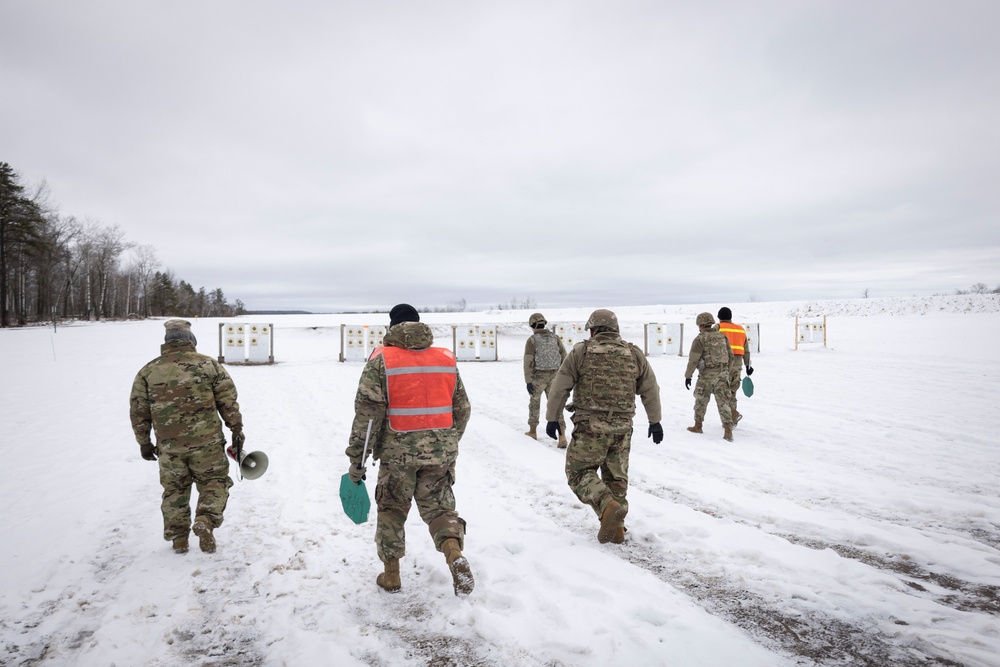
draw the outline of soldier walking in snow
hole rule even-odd
[[[221,525],[232,483],[220,416],[232,433],[233,444],[238,453],[244,441],[243,422],[237,399],[237,390],[227,371],[214,358],[195,352],[197,341],[187,320],[173,319],[165,323],[165,339],[160,356],[146,364],[137,374],[130,394],[130,418],[143,460],[159,461],[159,478],[163,488],[161,508],[164,526],[164,538],[172,543],[175,553],[187,553],[190,529],[198,535],[201,551],[215,553],[216,544],[213,531]],[[197,485],[198,497],[193,527],[191,523],[190,497],[192,484]],[[150,439],[151,428],[157,438],[155,446]]]
[[[537,440],[537,426],[539,422],[541,396],[544,391],[548,398],[551,382],[567,354],[562,340],[553,332],[546,328],[547,322],[543,314],[535,313],[530,316],[528,322],[534,333],[526,340],[523,363],[524,376],[529,397],[528,431],[524,434]],[[564,448],[568,445],[565,433],[566,425],[564,416],[560,414],[559,418],[560,432],[558,442],[558,448]]]
[[[694,409],[695,425],[686,429],[694,433],[703,433],[703,421],[710,398],[714,395],[724,429],[724,439],[732,441],[733,412],[730,400],[730,368],[735,364],[733,352],[726,336],[719,332],[712,314],[704,311],[697,316],[696,321],[700,332],[692,342],[685,374],[685,387],[690,390],[694,370],[698,368],[698,378],[695,389],[695,404]]]
[[[649,422],[648,435],[657,444],[662,441],[661,408],[658,385],[653,371],[640,348],[621,339],[616,315],[612,311],[600,309],[593,312],[585,325],[592,337],[575,345],[561,366],[551,386],[548,398],[546,432],[553,440],[560,432],[559,419],[572,390],[573,395],[572,414],[574,428],[567,452],[565,468],[568,484],[580,501],[590,505],[600,519],[598,542],[624,542],[624,519],[627,513],[628,469],[636,394],[640,395]]]
[[[380,460],[375,496],[378,512],[375,538],[377,553],[384,566],[375,583],[389,593],[401,590],[399,561],[405,554],[405,522],[413,500],[429,530],[436,549],[444,554],[451,573],[455,595],[468,595],[475,587],[469,563],[462,553],[466,523],[457,513],[453,489],[459,442],[471,416],[471,407],[452,351],[433,346],[433,333],[427,325],[419,322],[418,312],[409,304],[399,304],[390,311],[390,326],[380,347],[373,352],[361,374],[355,401],[355,415],[347,449],[351,479],[356,483],[365,476],[364,446],[369,425],[374,460]]]
[[[752,375],[754,369],[750,364],[750,351],[747,345],[747,337],[745,329],[741,325],[733,324],[731,308],[723,307],[718,311],[719,325],[719,331],[728,339],[736,362],[730,367],[729,378],[733,428],[737,426],[742,417],[737,408],[737,394],[740,388],[742,367],[746,366],[748,376]]]

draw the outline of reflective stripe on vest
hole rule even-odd
[[[725,335],[728,339],[734,355],[743,356],[745,351],[746,333],[742,326],[728,322],[721,322],[719,325],[719,331]]]
[[[401,432],[451,428],[453,424],[452,403],[457,380],[457,369],[454,355],[447,349],[434,347],[421,350],[415,350],[388,346],[375,349],[372,357],[382,355],[386,367],[388,405],[386,413],[392,431]]]

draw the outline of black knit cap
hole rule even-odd
[[[732,313],[730,308],[726,307],[722,307],[718,312],[718,317],[720,321],[724,320],[728,321],[732,319]]]
[[[391,327],[403,322],[420,322],[419,315],[414,307],[408,304],[403,303],[395,306],[389,311],[390,319],[390,327]]]

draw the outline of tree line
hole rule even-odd
[[[244,314],[243,302],[228,303],[221,289],[207,290],[177,279],[171,270],[162,267],[153,247],[129,242],[117,225],[107,225],[60,215],[49,203],[49,193],[45,182],[30,190],[21,181],[20,175],[7,162],[0,162],[0,328],[56,319],[80,319],[91,320],[177,316],[222,317]]]
[[[981,294],[987,294],[991,293],[996,294],[1000,294],[1000,284],[991,290],[986,283],[978,282],[971,286],[970,290],[964,290],[960,289],[956,290],[956,295]]]

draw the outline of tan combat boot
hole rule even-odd
[[[697,420],[694,425],[687,427],[687,430],[694,433],[703,433],[703,422]]]
[[[732,432],[732,426],[724,426],[724,434],[723,438],[728,441],[731,442],[734,440]]]
[[[559,433],[558,444],[558,448],[565,448],[569,445],[566,437],[563,433]]]
[[[401,588],[401,582],[399,570],[399,558],[394,558],[384,562],[384,572],[379,574],[376,581],[378,586],[391,593],[398,592]]]
[[[737,426],[743,415],[736,410],[736,408],[732,408],[733,429]]]
[[[601,524],[598,533],[598,541],[603,544],[614,540],[621,528],[622,531],[622,540],[624,540],[624,530],[623,521],[628,511],[619,503],[616,500],[612,499],[605,508],[601,516]]]
[[[192,531],[199,537],[199,545],[202,552],[207,553],[215,553],[217,545],[213,535],[213,530],[210,522],[206,519],[202,517],[197,517],[192,527]]]
[[[474,580],[470,565],[461,552],[458,540],[454,538],[448,538],[441,543],[441,550],[444,554],[453,578],[454,593],[458,596],[465,596],[471,593],[474,587]]]
[[[184,554],[188,552],[189,548],[189,540],[187,535],[180,537],[174,538],[172,542],[172,547],[174,552],[180,554]]]
[[[530,429],[526,432],[523,434],[533,439],[537,440],[537,427],[530,427]]]

